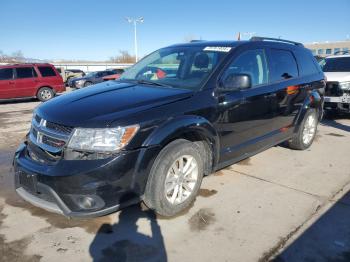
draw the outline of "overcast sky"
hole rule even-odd
[[[139,54],[141,56],[161,47],[176,43],[182,42],[189,37],[194,37],[209,40],[222,40],[235,39],[238,32],[254,32],[258,35],[284,38],[302,42],[327,41],[338,41],[346,39],[350,34],[350,0],[334,0],[330,1],[314,0],[296,0],[272,1],[252,0],[236,1],[228,0],[204,1],[178,0],[170,1],[158,0],[138,1],[134,0],[122,1],[113,0],[85,1],[77,1],[61,0],[57,1],[39,0],[0,0],[0,50],[6,53],[11,53],[18,50],[22,51],[26,57],[45,59],[78,59],[105,60],[112,56],[117,54],[119,50],[129,50],[132,54],[134,49],[133,38],[133,26],[125,21],[125,17],[144,17],[144,23],[138,26]]]

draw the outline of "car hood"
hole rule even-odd
[[[345,82],[350,81],[350,72],[324,72],[327,78],[327,81],[334,82]]]
[[[44,103],[36,109],[37,113],[46,120],[63,125],[75,127],[104,127],[119,119],[126,119],[133,114],[138,113],[156,107],[190,97],[194,92],[189,90],[162,87],[147,85],[138,85],[134,84],[109,81],[59,96]]]

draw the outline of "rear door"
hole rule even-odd
[[[59,76],[51,66],[39,66],[36,68],[38,68],[40,75],[40,81],[43,83],[40,85],[51,86],[49,87],[54,87],[63,83],[62,82],[61,76]]]
[[[15,70],[15,77],[16,93],[16,97],[31,97],[36,95],[37,89],[39,85],[39,81],[38,76],[33,66],[27,66],[25,67],[16,67]]]
[[[4,99],[15,98],[16,96],[15,82],[13,78],[14,77],[13,68],[1,68],[0,71],[0,99]]]

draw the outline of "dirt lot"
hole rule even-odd
[[[267,261],[275,257],[277,261],[350,261],[350,161],[349,157],[350,141],[350,117],[324,121],[320,126],[314,145],[308,150],[301,152],[278,146],[216,173],[204,179],[200,195],[190,209],[175,218],[169,219],[158,217],[141,206],[134,206],[109,216],[88,220],[73,220],[41,210],[26,203],[17,197],[12,188],[11,162],[14,151],[28,130],[33,109],[39,102],[0,103],[0,261],[9,261],[167,261]]]

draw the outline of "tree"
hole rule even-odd
[[[25,60],[24,57],[24,56],[21,50],[20,50],[13,52],[11,56],[11,58],[17,62],[23,62]]]
[[[110,62],[117,63],[134,63],[135,61],[135,56],[128,54],[130,53],[126,50],[120,50],[119,53],[119,55],[111,57],[110,58]]]

